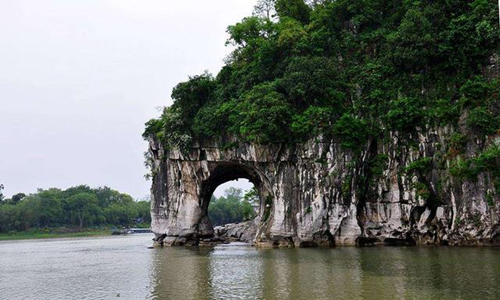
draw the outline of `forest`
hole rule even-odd
[[[63,190],[55,188],[45,189],[40,189],[35,193],[27,195],[23,193],[14,194],[10,199],[5,199],[1,192],[3,186],[0,186],[0,233],[23,232],[34,230],[63,228],[80,231],[91,228],[106,227],[150,226],[150,201],[135,201],[131,196],[106,187],[92,188],[86,185],[80,185]]]
[[[500,194],[500,149],[497,143],[490,143],[500,132],[500,76],[493,71],[500,62],[500,33],[497,0],[328,0],[318,1],[288,0],[260,0],[252,15],[229,27],[227,44],[235,47],[216,76],[205,72],[177,85],[172,92],[173,105],[166,107],[160,117],[147,122],[143,138],[159,140],[166,150],[177,149],[186,153],[194,140],[218,141],[225,148],[238,147],[236,142],[263,144],[282,143],[292,147],[308,141],[338,144],[356,160],[370,147],[386,143],[396,135],[399,147],[416,147],[420,134],[442,127],[453,133],[439,162],[445,164],[450,161],[450,174],[460,180],[465,178],[475,180],[479,172],[490,171],[496,186],[496,193]],[[375,156],[372,165],[374,175],[385,158]],[[473,142],[479,146],[472,156],[464,150]]]
[[[357,151],[367,139],[382,137],[390,130],[396,130],[410,135],[428,126],[439,124],[456,124],[461,111],[471,110],[466,123],[482,135],[491,135],[499,129],[498,106],[499,79],[483,77],[488,60],[499,50],[500,32],[498,22],[498,5],[496,0],[463,0],[391,1],[385,0],[351,1],[347,0],[317,1],[308,5],[301,0],[261,0],[253,15],[228,28],[229,38],[227,43],[236,47],[217,76],[205,73],[178,84],[172,91],[173,105],[165,109],[161,117],[147,122],[145,137],[154,134],[169,147],[183,148],[194,138],[220,138],[227,134],[237,135],[244,141],[260,143],[280,142],[297,143],[320,135],[339,140],[345,148]]]
[[[3,185],[0,185],[0,233],[9,233],[35,231],[43,229],[50,229],[79,231],[104,227],[149,227],[151,222],[150,201],[136,201],[129,195],[119,192],[108,187],[91,188],[86,185],[80,185],[63,190],[55,188],[45,189],[40,189],[35,193],[27,195],[23,193],[18,193],[9,198],[5,198],[2,193]],[[232,187],[225,190],[224,195],[219,197],[212,196],[209,208],[209,216],[214,226],[222,225],[230,223],[237,223],[255,218],[256,214],[252,205],[258,204],[258,197],[257,192],[254,188],[244,194],[242,189]]]

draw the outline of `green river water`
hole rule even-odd
[[[24,299],[180,299],[353,299],[500,299],[500,248],[411,247],[398,248],[390,247],[354,248],[259,250],[243,244],[222,245],[212,248],[174,248],[150,249],[152,234],[140,234],[131,236],[23,241],[0,241],[0,300]]]

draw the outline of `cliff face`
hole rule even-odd
[[[338,143],[313,140],[298,146],[280,145],[267,146],[238,143],[232,138],[223,143],[196,142],[188,153],[165,151],[157,141],[150,139],[150,148],[153,180],[152,189],[152,227],[158,242],[168,245],[197,244],[200,239],[213,236],[213,229],[207,213],[210,197],[219,184],[238,178],[247,178],[255,184],[261,198],[260,221],[254,242],[261,246],[311,246],[360,245],[377,243],[400,244],[500,245],[500,203],[491,173],[482,172],[474,179],[458,179],[450,174],[450,166],[454,158],[450,140],[452,128],[442,127],[414,137],[419,143],[407,143],[395,132],[384,141],[368,141],[364,151],[355,155],[342,149]],[[470,139],[464,146],[465,155],[469,156],[498,142],[497,139]]]

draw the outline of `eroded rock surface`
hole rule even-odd
[[[446,126],[418,135],[418,144],[404,146],[398,133],[392,133],[387,142],[368,141],[362,155],[354,155],[342,149],[338,143],[316,139],[302,145],[275,145],[265,146],[241,143],[229,137],[223,142],[203,141],[195,142],[189,152],[165,151],[157,141],[150,140],[153,179],[152,192],[152,229],[160,242],[166,245],[198,244],[200,240],[214,237],[214,230],[207,213],[210,198],[215,189],[222,183],[239,178],[247,178],[257,187],[261,201],[257,229],[252,239],[259,246],[317,246],[385,244],[405,244],[500,245],[499,200],[490,174],[482,173],[474,180],[456,180],[449,172],[451,158],[447,157],[452,130]],[[468,154],[487,147],[486,142],[473,139],[466,146]],[[425,161],[427,168],[410,173],[407,168],[419,161]]]
[[[255,236],[257,232],[257,225],[261,221],[257,218],[256,220],[252,220],[245,222],[234,224],[227,224],[220,226],[214,227],[214,232],[215,240],[226,242],[236,242],[253,243]]]

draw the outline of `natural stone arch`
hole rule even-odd
[[[264,200],[273,198],[268,181],[265,177],[265,175],[258,172],[253,166],[234,161],[232,162],[210,163],[213,167],[213,170],[208,178],[202,182],[199,197],[202,214],[199,222],[200,227],[204,228],[203,232],[209,232],[209,238],[213,233],[213,227],[208,215],[208,208],[213,194],[219,186],[227,182],[240,179],[247,179],[252,183],[258,192],[259,200],[259,213],[257,220],[260,222],[265,214],[271,214],[273,205]],[[265,207],[267,203],[270,207]]]
[[[212,141],[201,143],[195,142],[187,153],[176,150],[165,151],[157,140],[151,139],[150,146],[153,177],[152,192],[152,229],[156,236],[156,242],[167,245],[198,244],[199,240],[213,236],[213,228],[207,216],[207,210],[210,196],[218,185],[233,179],[246,178],[253,182],[257,188],[261,202],[259,225],[254,241],[259,246],[269,247],[280,246],[311,246],[354,245],[361,232],[357,218],[356,199],[348,202],[338,190],[346,174],[345,170],[351,161],[342,158],[335,145],[321,144],[311,145],[303,149],[296,149],[280,144],[264,146],[240,143],[233,140],[218,144]],[[340,163],[323,164],[316,159],[328,152],[339,157]],[[337,172],[338,178],[327,177],[325,172]]]
[[[218,184],[237,177],[248,178],[258,185],[262,205],[270,204],[269,210],[261,211],[260,225],[254,239],[258,246],[324,246],[384,243],[389,244],[467,244],[474,240],[489,245],[498,243],[497,237],[500,230],[496,219],[486,220],[484,230],[475,232],[475,239],[470,240],[463,226],[455,225],[456,215],[460,215],[460,220],[470,220],[470,211],[487,211],[485,204],[476,207],[475,201],[466,199],[479,199],[494,188],[488,174],[479,176],[479,184],[467,182],[463,184],[448,182],[441,187],[441,195],[450,195],[450,200],[443,199],[443,204],[439,206],[423,206],[415,185],[416,176],[408,176],[405,169],[417,160],[426,157],[433,157],[431,145],[438,143],[438,135],[423,135],[419,148],[426,153],[406,149],[402,153],[396,144],[372,144],[359,155],[353,155],[334,142],[326,142],[316,139],[300,145],[286,145],[282,144],[260,145],[237,142],[234,138],[224,141],[194,141],[188,151],[166,150],[153,138],[150,142],[150,150],[153,176],[151,210],[152,226],[157,242],[169,245],[198,244],[200,239],[213,236],[213,228],[206,217],[207,199]],[[420,174],[430,183],[429,188],[437,187],[439,175],[447,176],[447,170],[434,169],[426,174]],[[376,173],[373,162],[383,154],[387,159]]]
[[[481,175],[479,185],[471,183],[457,184],[449,182],[442,186],[441,195],[449,194],[451,200],[444,199],[443,205],[421,209],[422,203],[415,188],[415,176],[409,176],[404,169],[423,157],[433,157],[431,145],[437,144],[439,135],[428,134],[422,137],[419,150],[402,150],[395,144],[371,144],[359,155],[354,155],[335,142],[316,139],[300,145],[271,144],[265,145],[242,143],[234,138],[218,141],[194,141],[188,151],[166,150],[153,137],[150,141],[150,149],[153,179],[151,208],[152,226],[157,242],[169,245],[198,244],[201,238],[213,236],[213,229],[207,217],[208,198],[219,184],[235,178],[248,178],[257,185],[261,200],[261,206],[271,204],[268,210],[261,210],[259,228],[254,239],[257,246],[324,246],[384,243],[389,244],[468,244],[467,235],[461,235],[466,231],[456,231],[454,220],[458,214],[461,219],[469,219],[470,211],[486,210],[485,206],[475,206],[474,201],[465,200],[458,202],[456,195],[463,199],[479,199],[493,188],[490,179],[487,183],[485,175]],[[475,236],[485,244],[494,244],[500,228],[493,219]],[[426,175],[431,187],[437,187],[439,175],[447,176],[446,170],[434,169]],[[387,159],[374,174],[373,163],[383,154]]]

